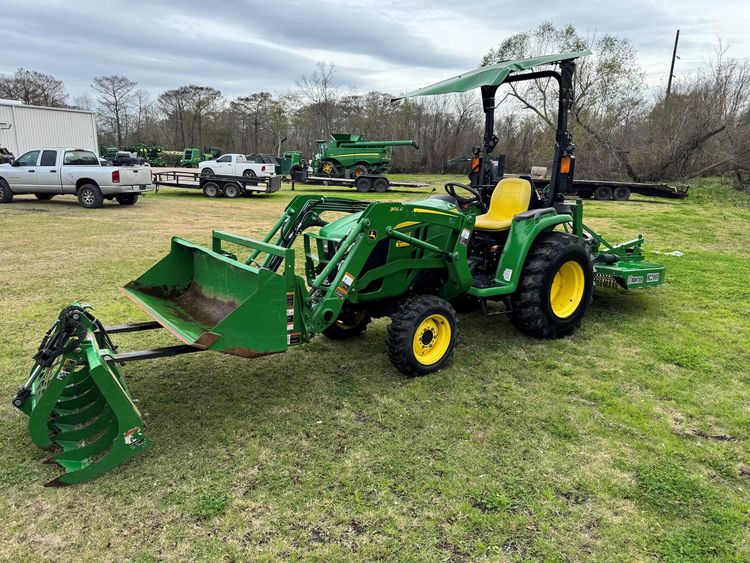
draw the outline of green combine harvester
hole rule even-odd
[[[369,174],[384,174],[388,172],[392,158],[392,146],[411,146],[418,149],[417,143],[412,140],[378,141],[369,141],[361,135],[334,133],[326,140],[318,140],[318,152],[314,156],[310,164],[314,173],[332,177],[357,178],[362,175]]]
[[[574,62],[588,51],[504,62],[481,68],[411,93],[406,96],[435,95],[480,88],[486,117],[484,141],[474,152],[469,183],[446,183],[446,193],[404,203],[363,201],[307,194],[295,197],[261,241],[214,230],[210,249],[173,237],[169,254],[123,288],[123,293],[154,320],[105,328],[82,302],[66,307],[43,338],[30,373],[12,403],[27,415],[32,442],[52,452],[48,460],[65,469],[50,485],[74,484],[92,479],[151,447],[141,415],[128,390],[120,367],[130,362],[192,352],[213,351],[249,358],[278,353],[305,343],[319,333],[336,340],[362,334],[373,317],[391,317],[384,349],[396,369],[414,377],[446,367],[454,351],[459,323],[452,303],[472,304],[484,311],[488,322],[499,322],[490,316],[502,310],[522,333],[541,338],[558,338],[572,333],[582,320],[595,285],[629,289],[653,287],[664,282],[664,267],[644,259],[642,237],[613,245],[584,224],[582,200],[567,204],[561,194],[573,179],[575,160],[567,120],[573,97]],[[555,152],[550,183],[542,193],[536,192],[527,178],[494,178],[490,157],[498,141],[494,133],[495,92],[501,84],[539,78],[557,80],[560,93]],[[112,339],[117,333],[167,329],[181,343],[154,350],[119,352]],[[298,252],[293,246],[302,237],[304,272],[297,272]]]

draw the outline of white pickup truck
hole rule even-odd
[[[149,166],[124,166],[120,167],[102,166],[96,154],[87,150],[71,148],[46,148],[28,151],[9,164],[0,164],[0,203],[10,203],[14,195],[33,194],[40,200],[48,200],[57,195],[76,195],[81,206],[85,208],[97,208],[102,206],[104,200],[114,200],[123,205],[134,205],[141,194],[154,189]]]
[[[199,168],[201,176],[211,176],[215,175],[232,176],[243,176],[247,178],[251,178],[272,177],[276,175],[274,164],[259,163],[249,162],[244,154],[226,154],[216,159],[205,161],[199,163]]]

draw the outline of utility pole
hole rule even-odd
[[[671,63],[669,76],[666,94],[666,98],[670,97],[672,82],[674,75],[674,71],[675,59],[679,58],[676,53],[677,53],[677,49],[679,38],[680,30],[677,30],[675,40],[672,58]]]

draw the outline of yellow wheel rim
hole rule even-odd
[[[424,319],[418,326],[413,338],[413,352],[416,359],[421,365],[433,365],[442,359],[446,353],[449,347],[451,339],[451,327],[449,321],[445,316],[438,314],[434,314]]]
[[[322,169],[324,173],[328,173],[329,174],[333,172],[333,166],[330,162],[326,162],[325,164],[324,162]]]
[[[579,263],[571,260],[563,264],[555,275],[550,290],[550,303],[553,313],[560,318],[566,318],[572,315],[577,309],[584,295],[585,281],[585,277],[583,269]]]
[[[359,177],[360,176],[364,173],[362,169],[360,168],[356,168],[354,172],[355,177]]]

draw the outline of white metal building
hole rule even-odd
[[[87,149],[99,154],[95,114],[92,112],[69,109],[24,105],[18,102],[0,100],[0,146],[5,147],[17,157],[29,150],[46,147],[73,147]]]

